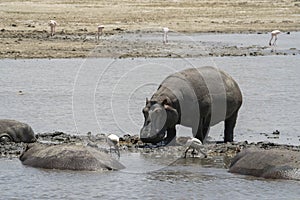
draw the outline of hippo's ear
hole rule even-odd
[[[146,100],[146,106],[149,102],[148,98],[147,97]]]

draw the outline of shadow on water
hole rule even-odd
[[[200,157],[180,158],[175,161],[168,166],[162,169],[155,171],[149,172],[147,178],[151,180],[155,180],[171,182],[177,181],[182,182],[204,182],[216,179],[222,177],[226,178],[231,175],[227,171],[227,167],[230,161],[230,158],[226,156],[215,156],[217,157],[202,158]]]

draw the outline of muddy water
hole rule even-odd
[[[0,95],[1,101],[0,118],[10,118],[30,123],[36,132],[46,132],[58,130],[75,134],[84,134],[90,131],[94,134],[102,132],[122,135],[126,133],[137,134],[143,122],[141,110],[144,105],[145,97],[150,97],[164,77],[173,72],[189,67],[208,65],[212,65],[223,69],[233,76],[239,84],[244,96],[244,103],[239,116],[235,137],[235,141],[256,141],[267,140],[279,143],[300,145],[300,140],[299,126],[300,116],[299,112],[300,84],[299,78],[300,72],[299,66],[300,56],[288,56],[238,57],[184,59],[106,59],[16,60],[0,60]],[[150,158],[137,153],[122,154],[121,161],[128,168],[119,172],[98,173],[42,170],[25,167],[16,159],[0,159],[0,176],[1,198],[6,199],[10,198],[25,199],[33,198],[40,199],[110,199],[123,198],[138,199],[142,198],[151,199],[164,199],[170,197],[176,199],[233,199],[258,199],[294,199],[300,196],[299,189],[299,182],[293,181],[277,181],[252,178],[227,173],[221,157],[219,163],[199,163],[194,160],[189,160],[166,167],[165,163],[156,158]],[[210,140],[221,140],[223,128],[221,123],[211,129]],[[179,127],[179,135],[186,135],[191,136],[190,129]],[[279,137],[271,133],[276,130],[280,131]],[[18,91],[23,91],[21,96]]]

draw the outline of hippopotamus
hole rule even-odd
[[[14,120],[5,119],[1,119],[0,122],[0,142],[18,142],[31,143],[36,141],[36,139],[33,131],[31,127],[27,124]]]
[[[20,159],[24,165],[27,165],[33,167],[49,169],[72,170],[96,171],[107,170],[119,170],[125,168],[120,162],[113,158],[109,154],[100,151],[91,147],[81,145],[69,144],[50,145],[48,144],[32,143],[34,144],[28,144],[24,152],[21,154]]]
[[[273,179],[289,179],[300,180],[300,151],[296,151],[279,149],[263,150],[265,149],[246,149],[235,156],[232,160],[229,170],[232,173],[236,173],[240,174]]]
[[[140,132],[140,139],[145,143],[168,145],[175,137],[176,133],[175,125],[179,124],[191,128],[194,137],[199,139],[202,143],[207,135],[210,127],[222,121],[225,121],[224,142],[233,142],[233,134],[239,110],[242,104],[242,94],[238,85],[234,79],[226,73],[217,68],[208,66],[207,67],[193,68],[186,69],[175,73],[165,78],[149,101],[146,97],[146,105],[143,109],[144,119],[144,124]]]

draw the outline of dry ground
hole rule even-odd
[[[95,47],[95,42],[94,37],[98,24],[105,24],[105,36],[140,31],[145,32],[154,31],[152,32],[160,31],[163,26],[169,27],[172,31],[193,33],[198,32],[264,32],[279,29],[283,31],[300,31],[300,0],[186,0],[120,0],[116,1],[106,0],[50,0],[17,1],[11,0],[9,1],[0,1],[0,15],[2,19],[0,25],[0,58],[41,58],[54,57],[58,58],[67,57],[85,57],[89,51]],[[49,28],[47,24],[50,19],[54,19],[59,23],[56,36],[52,38],[49,37]],[[101,48],[110,48],[111,42],[109,42]]]

